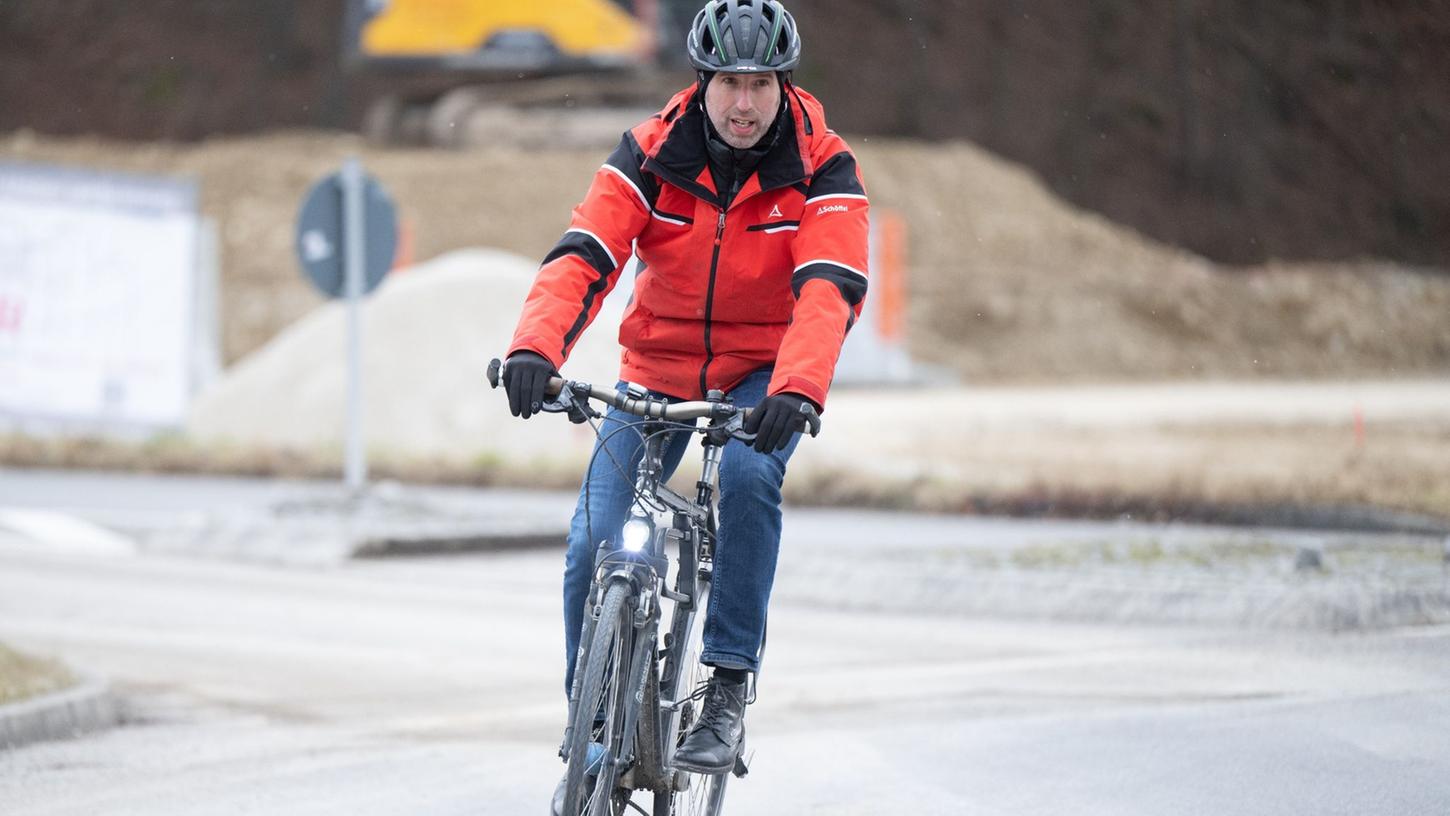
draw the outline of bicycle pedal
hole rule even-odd
[[[738,778],[744,778],[749,773],[748,764],[748,760],[742,755],[737,755],[731,773]],[[753,751],[749,760],[753,760]]]

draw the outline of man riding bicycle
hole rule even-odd
[[[546,387],[596,313],[632,251],[638,260],[633,297],[620,324],[621,378],[669,401],[704,398],[712,389],[725,392],[738,407],[754,407],[743,430],[756,436],[752,446],[728,445],[721,459],[718,545],[700,660],[713,668],[700,716],[675,755],[676,766],[697,773],[724,773],[732,767],[741,747],[748,675],[759,670],[766,614],[779,549],[781,485],[805,418],[803,404],[822,410],[842,342],[861,310],[867,286],[868,204],[855,158],[844,141],[827,128],[821,103],[791,82],[802,48],[794,21],[777,0],[710,0],[693,21],[686,45],[698,82],[676,94],[659,113],[627,132],[598,172],[563,237],[542,263],[510,346],[504,378],[512,414],[526,418],[540,411]],[[633,502],[632,474],[644,450],[637,434],[602,435],[571,524],[563,587],[566,651],[566,690],[572,682],[597,544],[618,534]],[[690,435],[677,433],[666,450],[666,473],[678,464]],[[611,410],[605,426],[639,421]]]

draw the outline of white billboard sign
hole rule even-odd
[[[192,391],[192,360],[196,323],[198,238],[197,191],[193,182],[0,161],[0,418],[11,424],[51,420],[88,427],[163,427],[182,423]]]

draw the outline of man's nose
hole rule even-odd
[[[741,88],[737,93],[736,106],[738,110],[745,111],[750,111],[753,107],[753,94],[752,90],[748,88]]]

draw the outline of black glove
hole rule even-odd
[[[539,412],[544,399],[546,386],[549,378],[556,375],[555,367],[543,356],[531,351],[518,351],[509,356],[504,367],[503,376],[511,413],[515,416],[526,419]]]
[[[802,396],[791,393],[781,393],[766,398],[754,408],[744,422],[742,428],[747,433],[755,433],[756,437],[753,447],[755,451],[763,453],[773,450],[780,450],[785,448],[795,433],[805,430],[807,422],[800,409],[803,404],[815,405]]]

